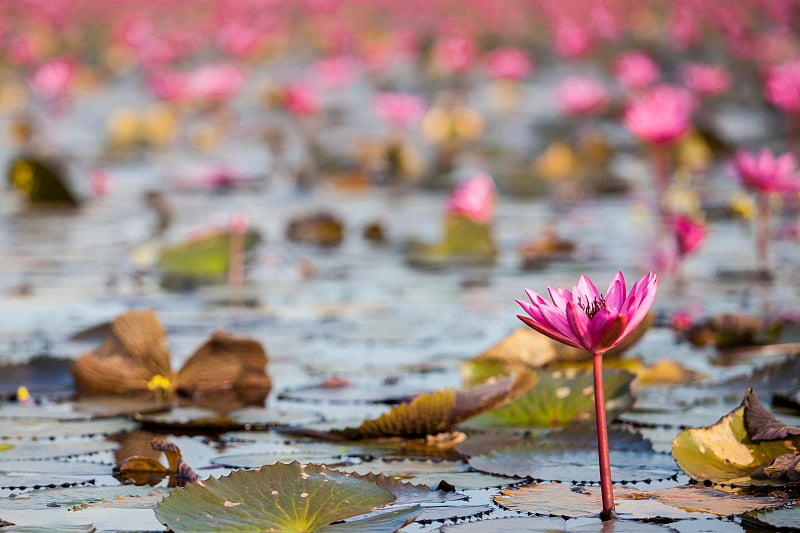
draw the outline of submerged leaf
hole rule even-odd
[[[349,428],[331,431],[331,433],[352,440],[401,436],[406,438],[421,437],[450,431],[461,422],[507,401],[512,395],[530,385],[531,377],[527,375],[520,377],[511,376],[489,384],[464,390],[447,389],[426,394],[422,394],[409,403],[398,405],[374,420],[366,420],[357,428]]]
[[[697,481],[709,481],[716,483],[738,485],[780,485],[791,484],[788,480],[758,478],[753,475],[760,466],[768,464],[775,458],[787,454],[796,454],[799,450],[788,441],[753,441],[748,434],[744,423],[745,401],[741,405],[723,417],[715,425],[685,430],[678,434],[673,441],[672,455],[676,462],[685,473]]]
[[[155,437],[151,442],[152,449],[164,453],[168,462],[168,467],[164,467],[159,461],[150,457],[138,456],[131,456],[119,462],[114,468],[114,475],[124,482],[137,485],[154,484],[169,475],[170,479],[170,486],[183,486],[189,483],[195,483],[198,479],[197,474],[183,461],[181,452],[178,446],[163,437]]]
[[[392,503],[395,499],[391,492],[357,476],[327,469],[324,465],[303,465],[297,462],[289,464],[279,463],[250,471],[238,471],[218,479],[212,478],[175,491],[158,505],[155,516],[176,533],[187,531],[273,531],[294,532],[315,531],[334,522],[369,512]]]

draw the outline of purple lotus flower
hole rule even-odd
[[[649,273],[633,285],[628,294],[623,273],[618,272],[609,285],[604,297],[592,281],[583,274],[571,291],[564,288],[548,289],[552,304],[532,290],[525,290],[531,302],[516,301],[529,316],[517,315],[520,319],[532,328],[549,337],[571,346],[584,349],[594,354],[602,354],[618,344],[639,325],[646,315],[654,300],[659,280],[654,274]]]

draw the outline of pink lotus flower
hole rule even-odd
[[[562,20],[555,28],[553,36],[553,49],[561,56],[567,58],[574,58],[582,56],[590,51],[593,45],[592,39],[587,31],[579,24],[571,20]]]
[[[741,150],[737,152],[734,162],[734,168],[738,173],[743,185],[750,189],[762,194],[776,193],[781,194],[791,194],[800,191],[800,174],[797,168],[797,163],[793,155],[789,152],[777,157],[767,149],[763,149],[760,153],[749,153]]]
[[[421,118],[425,111],[425,105],[423,101],[419,96],[408,93],[398,93],[384,92],[378,94],[375,98],[373,105],[376,114],[382,119],[394,127],[406,127],[415,123]]]
[[[318,95],[312,89],[309,85],[300,82],[296,82],[287,85],[282,92],[282,104],[288,111],[296,116],[303,117],[316,115],[319,111],[321,107]]]
[[[552,289],[548,287],[551,303],[532,290],[525,290],[530,302],[516,301],[529,316],[517,315],[521,320],[536,331],[565,344],[586,350],[592,354],[598,453],[600,472],[600,481],[603,507],[601,516],[604,520],[614,517],[614,502],[607,427],[602,365],[603,354],[626,338],[645,318],[655,298],[659,280],[651,271],[633,285],[629,294],[622,272],[618,272],[609,285],[605,295],[601,295],[592,281],[583,274],[571,291],[563,288]]]
[[[529,316],[518,315],[519,319],[535,330],[562,343],[601,355],[624,340],[644,319],[654,300],[659,280],[654,274],[649,273],[634,284],[628,294],[623,274],[619,271],[609,285],[605,295],[601,295],[592,281],[584,274],[571,291],[564,288],[548,289],[552,304],[534,291],[525,289],[530,302],[516,301]]]
[[[234,96],[243,86],[246,80],[244,74],[240,68],[232,64],[220,63],[205,66],[193,71],[187,72],[156,71],[152,73],[149,82],[149,87],[157,98],[165,100],[201,100],[222,101]]]
[[[614,71],[615,76],[622,86],[629,90],[641,90],[648,87],[660,78],[660,72],[654,61],[648,56],[640,52],[630,52],[619,57],[615,64]]]
[[[464,37],[451,37],[438,42],[434,54],[435,61],[439,68],[447,72],[460,72],[467,69],[472,65],[474,58],[474,53],[472,43]]]
[[[324,88],[339,88],[348,86],[354,81],[359,69],[359,64],[357,60],[352,57],[342,55],[321,60],[312,67],[312,76],[318,81],[320,86]]]
[[[720,65],[693,63],[684,65],[681,72],[683,81],[686,86],[693,91],[702,95],[713,96],[724,92],[730,87],[731,79],[726,69]]]
[[[264,33],[254,26],[237,20],[231,20],[220,26],[217,31],[217,40],[221,48],[228,54],[235,57],[242,57],[246,56],[256,49],[262,40]]]
[[[597,80],[592,78],[576,77],[571,77],[564,80],[559,86],[557,90],[557,96],[559,104],[562,110],[572,115],[581,115],[588,114],[604,106],[608,100],[608,96],[605,88],[602,83]]]
[[[800,60],[790,62],[773,66],[767,70],[764,82],[764,91],[767,101],[785,111],[792,113],[796,113],[800,112]]]
[[[686,133],[691,127],[690,117],[694,104],[692,97],[686,90],[673,86],[661,85],[634,99],[625,111],[624,122],[627,128],[636,136],[653,144],[662,145],[674,142]]]
[[[693,219],[685,215],[678,215],[673,222],[673,230],[676,240],[678,255],[682,258],[694,252],[700,248],[705,240],[707,232],[704,224]]]
[[[61,58],[51,60],[41,65],[33,74],[30,80],[30,84],[34,91],[38,93],[45,98],[52,100],[56,100],[61,99],[67,95],[70,84],[74,77],[76,66],[74,62],[68,59]]]
[[[92,172],[89,178],[89,187],[96,196],[105,196],[110,190],[112,179],[111,175],[106,169],[97,169]]]
[[[489,56],[487,62],[487,72],[490,77],[496,79],[501,79],[520,80],[529,75],[532,70],[532,65],[531,61],[523,51],[517,48],[511,47],[504,47],[493,51]]]
[[[446,203],[446,214],[462,214],[478,223],[485,224],[491,221],[493,214],[494,193],[495,187],[492,177],[484,173],[479,173],[460,185],[448,199]]]

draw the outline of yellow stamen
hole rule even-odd
[[[166,377],[160,374],[155,374],[148,383],[148,390],[153,391],[160,389],[165,391],[169,389],[170,385],[170,380]]]
[[[20,403],[27,403],[32,400],[31,396],[27,387],[23,385],[18,387],[16,394],[17,401]]]

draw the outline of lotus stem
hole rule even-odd
[[[603,508],[601,515],[601,520],[610,520],[615,518],[615,509],[610,464],[610,458],[604,394],[602,362],[602,353],[593,353],[593,366],[595,402],[598,457],[599,457],[600,481]]]
[[[758,196],[758,226],[756,232],[756,249],[758,269],[768,273],[769,267],[769,258],[768,254],[770,234],[770,199],[768,194],[763,193]]]
[[[228,278],[228,283],[230,287],[239,288],[243,285],[244,279],[244,260],[245,238],[244,232],[231,229],[229,236]]]
[[[658,215],[658,236],[664,235],[668,217],[668,212],[666,204],[666,195],[669,189],[670,175],[670,151],[668,146],[654,145],[652,148],[652,164],[655,177],[655,190],[656,194],[655,205],[656,211]]]

